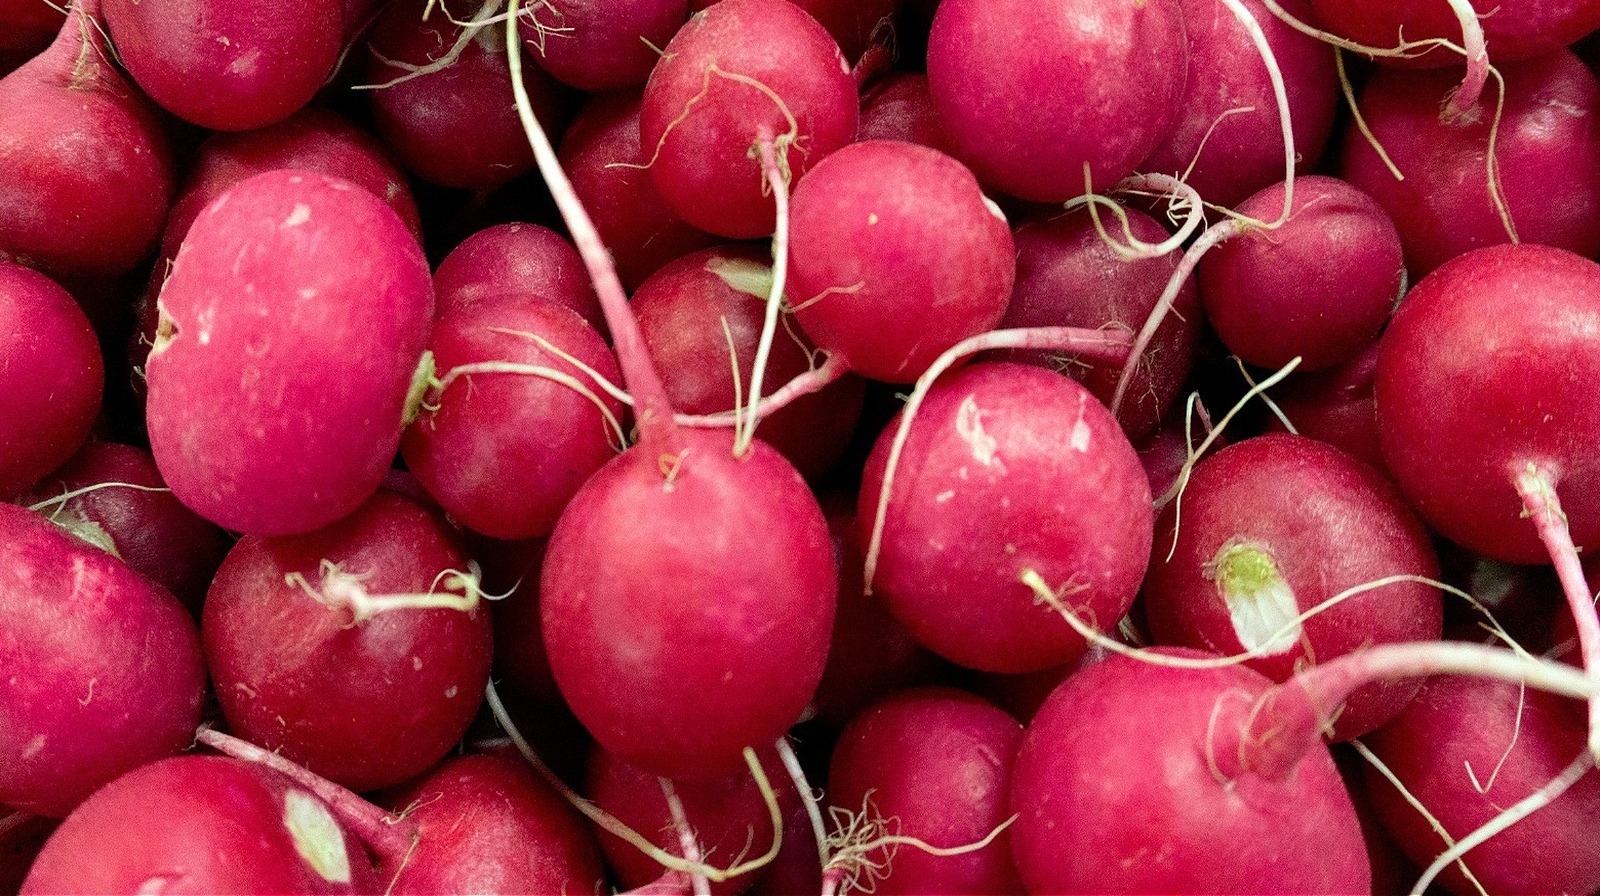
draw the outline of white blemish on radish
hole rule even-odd
[[[216,42],[226,47],[231,47],[231,41],[226,35],[220,35],[216,38]]]
[[[235,687],[240,692],[252,699],[256,699],[259,695],[257,691],[244,682],[238,682]]]
[[[959,405],[955,424],[958,436],[971,446],[974,458],[986,467],[993,466],[998,462],[996,455],[998,444],[997,440],[985,431],[982,424],[982,410],[978,407],[974,395],[967,395]]]
[[[80,706],[86,707],[92,702],[95,684],[97,683],[98,678],[91,678],[88,683],[86,695],[78,700]]]
[[[349,883],[351,879],[351,868],[342,830],[328,809],[315,797],[303,791],[292,789],[286,792],[284,822],[299,855],[325,880],[336,883]]]
[[[200,345],[208,345],[211,339],[212,330],[214,326],[216,317],[216,305],[211,305],[197,313],[197,338]]]
[[[420,671],[423,667],[423,662],[419,656],[413,656],[412,663],[414,671]]]
[[[47,741],[46,736],[41,734],[36,736],[25,745],[21,754],[21,759],[25,761],[30,760],[39,754],[44,748]]]
[[[1281,574],[1271,554],[1259,546],[1230,540],[1219,550],[1214,560],[1206,566],[1206,575],[1216,583],[1218,592],[1226,604],[1236,633],[1242,646],[1251,651],[1259,650],[1269,655],[1280,654],[1293,648],[1300,638],[1299,605],[1292,590]]]
[[[253,49],[240,56],[230,63],[227,69],[229,73],[247,77],[254,77],[259,67],[261,53],[260,49]]]
[[[315,298],[317,294],[317,290],[314,288],[306,287],[298,290],[297,294],[300,299],[307,300]]]
[[[310,221],[312,212],[311,207],[304,203],[296,203],[290,214],[280,225],[280,229],[286,229],[298,226]]]
[[[459,691],[458,686],[453,685],[444,692],[444,696],[448,699],[451,699],[455,698]]]
[[[1002,222],[1009,224],[1004,212],[998,204],[985,195],[981,197],[985,206],[993,216]]]
[[[869,213],[867,221],[868,225],[871,226],[876,225],[880,219],[876,213]]]
[[[953,499],[956,494],[956,490],[947,490],[937,494],[934,499],[936,503],[945,503]]]
[[[1087,394],[1080,394],[1078,416],[1072,428],[1069,440],[1069,447],[1081,453],[1087,453],[1089,449],[1091,436],[1091,430],[1085,420],[1085,414],[1087,398]]]
[[[168,892],[173,883],[182,879],[169,876],[155,876],[145,879],[134,892],[140,896],[155,896]]]

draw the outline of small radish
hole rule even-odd
[[[660,48],[665,46],[684,22],[689,12],[687,0],[563,0],[530,4],[525,13],[524,47],[547,73],[566,84],[587,91],[604,93],[643,85],[660,58]]]
[[[588,281],[581,258],[568,239],[539,224],[511,223],[486,228],[466,238],[446,255],[434,272],[434,286],[437,299],[436,315],[441,317],[451,308],[494,295],[517,292],[568,306],[603,334],[604,320],[596,295]]]

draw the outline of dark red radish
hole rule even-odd
[[[0,499],[13,498],[71,457],[86,440],[101,406],[105,377],[99,344],[87,317],[69,293],[49,277],[15,263],[0,260]]]
[[[523,293],[570,307],[599,332],[605,333],[603,314],[577,251],[565,237],[542,225],[527,223],[507,223],[476,232],[451,250],[435,269],[436,316],[442,317],[454,307],[502,293]]]
[[[661,57],[660,52],[684,22],[688,14],[688,0],[547,0],[528,5],[524,10],[523,37],[525,48],[545,71],[557,79],[579,89],[596,92],[613,91],[643,85]]]
[[[104,551],[72,538],[37,514],[13,505],[0,504],[0,664],[0,677],[0,805],[60,818],[97,788],[139,765],[178,753],[191,743],[205,691],[206,674],[194,621],[172,595]]]
[[[1292,210],[1282,225],[1270,230],[1246,227],[1200,260],[1198,275],[1206,319],[1230,351],[1247,363],[1277,370],[1296,357],[1302,359],[1297,371],[1314,371],[1349,361],[1374,342],[1399,298],[1405,275],[1400,233],[1382,206],[1360,190],[1336,178],[1314,175],[1295,178]],[[1259,221],[1273,221],[1284,208],[1285,185],[1281,182],[1250,196],[1235,211]]]
[[[896,141],[866,141],[844,147],[816,166],[794,191],[791,214],[789,293],[799,323],[822,350],[841,356],[847,368],[875,379],[900,383],[912,382],[943,352],[961,340],[993,328],[1000,321],[1010,297],[1015,270],[1013,239],[1002,214],[985,198],[971,172],[954,159],[930,148]]]
[[[1497,113],[1495,92],[1488,92],[1463,119],[1442,122],[1438,102],[1460,75],[1448,69],[1420,72],[1378,69],[1363,90],[1358,104],[1369,127],[1405,180],[1397,180],[1368,140],[1353,128],[1346,131],[1338,174],[1377,200],[1389,213],[1400,233],[1411,278],[1418,279],[1449,259],[1475,248],[1516,240],[1558,246],[1591,257],[1600,252],[1600,82],[1570,51],[1559,49],[1539,57],[1501,66],[1505,85],[1504,112],[1499,122],[1494,155],[1497,183],[1489,180],[1488,154],[1491,127]]]
[[[1375,340],[1354,358],[1342,364],[1301,376],[1291,375],[1272,391],[1273,400],[1299,434],[1329,443],[1388,475],[1378,435],[1376,407],[1373,391],[1381,340]],[[1281,422],[1274,415],[1267,420],[1268,431],[1283,431]]]
[[[1440,571],[1427,532],[1387,479],[1337,449],[1301,436],[1269,434],[1238,441],[1195,466],[1181,494],[1161,513],[1143,594],[1149,625],[1157,643],[1181,645],[1228,655],[1252,653],[1246,665],[1279,682],[1303,668],[1376,643],[1438,640],[1443,625],[1441,592],[1425,580],[1437,580]],[[1332,733],[1337,741],[1361,736],[1396,715],[1412,697],[1417,681],[1379,683],[1351,696]],[[1355,593],[1305,619],[1299,618],[1340,594],[1396,577],[1400,579]]]
[[[1317,22],[1340,37],[1378,49],[1445,40],[1461,45],[1463,38],[1461,10],[1469,10],[1482,29],[1490,57],[1498,63],[1530,58],[1565,47],[1600,27],[1600,4],[1590,0],[1487,0],[1384,0],[1309,0]],[[1459,52],[1419,45],[1405,57],[1378,55],[1373,58],[1386,65],[1444,67],[1460,66],[1463,60]]]
[[[678,257],[720,243],[724,240],[692,227],[669,208],[642,165],[649,160],[639,141],[640,93],[592,96],[575,117],[564,136],[560,148],[560,162],[571,178],[573,189],[593,217],[603,243],[610,252],[623,285],[630,290],[637,288],[651,273]]]
[[[663,372],[663,382],[673,406],[686,415],[709,415],[736,410],[749,396],[753,361],[757,356],[766,304],[773,288],[774,273],[770,255],[764,248],[727,245],[686,255],[657,271],[634,292],[630,303],[651,356]],[[762,419],[759,435],[809,479],[820,478],[839,460],[857,424],[864,394],[864,381],[848,373],[815,393],[803,396]],[[784,318],[767,360],[763,398],[771,395],[781,385],[814,369],[816,351],[791,317]]]
[[[901,0],[791,0],[823,25],[840,46],[846,60],[853,64],[867,47],[868,42],[883,36],[885,29],[893,27],[891,17]],[[695,13],[708,8],[717,0],[690,0],[689,9]]]
[[[59,820],[20,811],[0,810],[0,888],[9,893],[17,893],[31,866],[44,844],[59,824]]]
[[[624,407],[619,400],[594,388],[587,374],[562,354],[612,380],[621,378],[615,359],[598,333],[572,309],[521,293],[483,298],[447,312],[436,323],[430,347],[437,373],[421,410],[401,439],[402,456],[423,487],[460,524],[496,539],[524,539],[548,536],[564,507],[586,480],[622,448]]]
[[[64,15],[59,7],[36,0],[3,0],[0,4],[0,20],[6,23],[7,27],[0,39],[0,50],[10,51],[35,52],[42,50],[61,29]]]
[[[509,696],[541,708],[564,706],[545,652],[539,612],[538,591],[546,540],[505,541],[474,537],[469,533],[469,554],[482,567],[484,592],[498,596],[491,606],[495,648],[493,662],[493,678]]]
[[[101,0],[78,0],[50,48],[0,80],[0,252],[23,264],[62,274],[114,274],[131,270],[155,248],[175,185],[169,142],[152,106],[113,66],[98,29]]]
[[[243,131],[282,121],[306,105],[332,73],[340,54],[343,18],[343,0],[259,0],[243,6],[226,0],[188,0],[182,3],[145,3],[140,0],[102,0],[106,25],[123,63],[145,94],[181,118],[212,130]]]
[[[395,455],[433,315],[431,280],[421,249],[398,216],[381,200],[348,181],[288,169],[252,177],[220,196],[196,219],[160,295],[161,329],[146,366],[148,389],[147,414],[151,448],[162,474],[179,499],[205,518],[234,531],[266,535],[311,531],[353,511],[374,492]]]
[[[716,777],[691,780],[665,780],[599,747],[591,750],[585,769],[583,795],[597,807],[668,855],[685,858],[681,837],[685,832],[693,837],[701,862],[712,868],[727,869],[766,854],[782,834],[774,828],[771,808],[760,784],[747,769]],[[668,871],[657,859],[614,833],[598,831],[599,844],[620,886],[630,890],[652,883]],[[779,801],[780,810],[797,801],[793,786],[785,783],[769,746],[762,751],[772,799]],[[765,872],[765,863],[723,880],[711,881],[712,894],[738,894],[750,888]],[[678,828],[667,794],[669,790],[680,805],[685,830]]]
[[[205,592],[230,543],[222,531],[181,504],[166,487],[150,454],[141,448],[110,442],[89,442],[65,464],[40,481],[19,503],[30,506],[62,529],[114,555],[134,569],[172,592],[197,619]]]
[[[849,860],[837,854],[830,872],[855,889],[886,894],[987,893],[1017,892],[1021,888],[1006,832],[990,836],[1010,818],[1010,772],[1023,736],[1022,726],[1003,709],[954,687],[909,688],[861,710],[843,730],[831,756],[827,798],[832,809],[849,813],[855,838],[842,849],[853,852]],[[908,843],[871,846],[872,839],[885,833],[919,840],[939,850],[954,850],[987,841],[981,848],[941,856]]]
[[[548,783],[537,776],[519,756],[500,754],[472,754],[445,759],[420,778],[380,794],[379,802],[418,826],[416,848],[400,860],[387,892],[402,894],[497,893],[603,893],[605,875],[597,845],[582,816]]]
[[[949,154],[953,151],[945,137],[945,129],[934,106],[926,75],[922,73],[896,71],[868,85],[862,92],[857,140],[898,140],[920,144]]]
[[[650,177],[670,208],[693,226],[732,239],[754,238],[772,234],[775,228],[775,201],[755,149],[759,144],[769,147],[790,187],[820,161],[855,138],[858,114],[856,85],[837,45],[817,21],[788,0],[725,0],[692,17],[672,39],[646,85],[640,116],[640,138]]]
[[[901,450],[895,447],[897,424],[893,422],[877,440],[863,477],[859,515],[864,532],[881,529],[881,546],[868,549],[868,585],[922,644],[956,663],[985,671],[1025,672],[1071,662],[1083,652],[1086,642],[1018,581],[1022,569],[1038,568],[1051,580],[1071,583],[1071,604],[1106,628],[1124,616],[1137,592],[1150,551],[1152,520],[1149,485],[1135,452],[1105,407],[1077,382],[1044,369],[1008,363],[978,363],[944,376],[929,389]],[[885,470],[893,454],[900,455],[885,499]]]
[[[422,179],[445,187],[484,191],[504,185],[535,167],[509,98],[510,79],[502,28],[482,22],[493,10],[486,4],[462,26],[443,14],[422,17],[429,0],[401,0],[385,6],[367,40],[369,101],[375,128],[404,166]],[[524,70],[522,83],[541,119],[555,127],[564,115],[562,91],[555,82],[538,70]]]
[[[783,818],[783,839],[778,853],[767,866],[748,892],[756,896],[786,896],[799,893],[822,893],[823,881],[815,830],[811,825],[806,806],[802,800],[793,800]]]
[[[1454,676],[1430,678],[1401,716],[1364,739],[1369,748],[1432,817],[1431,822],[1373,767],[1366,768],[1366,789],[1385,828],[1418,867],[1428,867],[1447,847],[1502,816],[1555,779],[1566,778],[1567,790],[1472,848],[1462,857],[1467,873],[1456,862],[1445,866],[1439,880],[1453,893],[1583,893],[1600,888],[1600,845],[1585,834],[1600,816],[1600,779],[1589,766],[1573,767],[1574,758],[1585,755],[1583,704],[1509,683]],[[1448,842],[1432,825],[1442,824]]]
[[[1097,189],[1105,189],[1130,172],[1166,138],[1178,117],[1188,66],[1182,6],[1176,0],[1115,4],[1086,0],[1042,4],[1021,0],[944,0],[936,12],[928,42],[928,83],[956,156],[966,162],[985,185],[1034,202],[1057,202],[1086,192],[1086,175]]]
[[[1183,0],[1189,67],[1180,115],[1169,136],[1139,164],[1139,170],[1177,175],[1210,202],[1232,207],[1253,193],[1286,176],[1282,132],[1273,88],[1264,59],[1237,16],[1222,0]],[[1293,132],[1297,171],[1315,168],[1331,133],[1339,93],[1333,54],[1326,45],[1277,19],[1260,0],[1240,0],[1262,32],[1285,85]],[[1280,6],[1301,20],[1310,10],[1304,0],[1280,0]]]
[[[1006,328],[1063,326],[1136,332],[1143,324],[1178,265],[1178,256],[1130,257],[1118,249],[1129,237],[1157,245],[1170,236],[1154,218],[1136,209],[1125,209],[1126,229],[1104,212],[1100,215],[1116,247],[1103,238],[1087,208],[1068,213],[1034,217],[1022,223],[1015,232],[1016,280],[1009,304],[999,326]],[[1174,297],[1172,314],[1160,325],[1129,388],[1130,398],[1116,416],[1131,441],[1141,443],[1155,431],[1180,395],[1192,369],[1203,325],[1195,280],[1187,276]],[[1123,366],[1056,350],[1017,350],[998,354],[1006,359],[1048,367],[1082,381],[1101,402],[1110,404]]]
[[[348,835],[325,803],[287,778],[259,765],[226,757],[186,755],[146,764],[100,789],[67,818],[47,842],[21,887],[26,894],[73,893],[306,893],[331,894],[376,892],[382,887],[360,844]]]
[[[469,565],[442,518],[411,500],[384,489],[338,523],[306,535],[266,538],[246,536],[228,553],[207,596],[201,626],[207,661],[224,715],[233,731],[335,782],[359,791],[391,786],[423,772],[457,743],[476,713],[490,665],[491,625]]]
[[[1237,722],[1271,683],[1258,673],[1239,667],[1204,669],[1172,668],[1118,655],[1069,677],[1050,697],[1025,731],[1011,776],[1011,809],[1020,816],[1008,831],[1017,868],[1029,893],[1170,893],[1217,892],[1354,893],[1371,891],[1367,855],[1354,808],[1328,750],[1315,743],[1281,779],[1238,769],[1218,773],[1219,728]],[[1170,649],[1170,656],[1203,658],[1199,651]]]

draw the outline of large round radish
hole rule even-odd
[[[179,752],[191,743],[205,691],[206,675],[194,622],[170,593],[136,573],[110,554],[73,538],[38,515],[15,505],[0,504],[0,671],[0,758],[0,804],[55,817],[63,816],[98,787],[141,764]]]
[[[1106,408],[1077,382],[1042,368],[1006,363],[978,363],[944,376],[931,388],[912,427],[892,482],[875,577],[867,584],[882,593],[889,608],[925,646],[960,664],[988,671],[1024,672],[1067,663],[1082,653],[1086,642],[1051,610],[1040,605],[1018,576],[1029,567],[1068,587],[1067,601],[1101,628],[1112,628],[1133,602],[1149,556],[1153,523],[1148,482],[1134,450]],[[864,530],[874,521],[897,426],[891,423],[875,446],[862,480],[860,516]]]
[[[223,194],[194,223],[160,296],[161,328],[147,364],[149,436],[161,473],[182,502],[224,528],[265,535],[310,531],[351,511],[375,491],[397,448],[415,373],[422,358],[433,311],[431,280],[421,249],[396,213],[375,196],[347,181],[288,169],[256,176]]]
[[[855,137],[858,113],[855,83],[837,45],[819,23],[787,0],[725,0],[691,18],[668,43],[646,86],[640,120],[640,137],[651,178],[672,209],[695,227],[730,238],[753,238],[773,233],[775,204],[753,149],[759,144],[769,144],[792,184],[811,167]]]
[[[799,323],[822,350],[841,355],[849,368],[876,380],[912,382],[943,352],[965,338],[993,328],[1005,312],[1015,273],[1013,238],[1002,215],[985,199],[971,173],[955,159],[925,147],[894,141],[866,141],[844,147],[819,164],[795,190],[791,211],[789,294]]]
[[[985,184],[1024,199],[1053,203],[1084,192],[1086,175],[1102,190],[1127,174],[1166,137],[1178,116],[1188,65],[1182,6],[1175,0],[1148,0],[1136,3],[1106,3],[1101,0],[1060,0],[1046,4],[1025,0],[943,0],[935,16],[928,44],[928,83],[956,153]]]

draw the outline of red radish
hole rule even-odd
[[[890,17],[901,0],[791,0],[823,25],[839,44],[846,60],[854,63],[866,48],[869,41],[878,37],[891,25]],[[696,12],[709,8],[717,0],[689,0],[689,10]]]
[[[546,781],[539,779],[519,756],[471,754],[447,758],[420,778],[383,793],[379,801],[415,824],[418,830],[416,849],[389,864],[397,869],[388,893],[577,893],[602,892],[604,873],[596,843],[581,816]]]
[[[1340,36],[1379,49],[1395,47],[1403,41],[1416,45],[1441,39],[1462,43],[1462,11],[1467,11],[1478,21],[1493,60],[1500,63],[1542,55],[1574,42],[1600,27],[1600,4],[1590,0],[1471,0],[1467,2],[1432,0],[1310,0],[1317,21]],[[1410,57],[1376,56],[1385,65],[1450,67],[1462,64],[1461,56],[1454,52],[1419,45]]]
[[[1173,254],[1131,258],[1118,249],[1126,238],[1161,244],[1170,235],[1155,219],[1135,209],[1124,209],[1126,232],[1108,221],[1115,245],[1103,238],[1088,209],[1077,209],[1069,213],[1031,218],[1016,229],[1016,282],[1001,327],[1011,328],[1061,326],[1138,331],[1179,264]],[[1173,300],[1173,314],[1161,324],[1129,389],[1130,397],[1118,414],[1118,420],[1132,442],[1141,443],[1156,429],[1179,395],[1191,371],[1203,326],[1194,278],[1185,278]],[[1086,385],[1102,403],[1111,403],[1122,366],[1055,350],[1019,350],[999,354],[1006,359],[1048,367],[1073,377]]]
[[[479,605],[476,579],[442,518],[410,500],[385,489],[341,521],[311,534],[276,538],[245,537],[227,555],[206,598],[202,626],[207,662],[225,716],[236,733],[356,791],[391,786],[423,772],[457,743],[476,713],[490,664],[491,632],[487,609]]]
[[[504,692],[539,709],[565,707],[545,653],[538,601],[538,589],[546,543],[544,538],[512,542],[474,538],[468,551],[483,570],[483,587],[488,594],[501,595],[491,606],[494,630],[493,678]]]
[[[587,278],[580,255],[566,238],[541,224],[509,223],[480,230],[455,247],[439,264],[433,275],[437,300],[436,315],[441,317],[454,307],[502,293],[523,293],[570,307],[600,332],[604,334],[604,319],[597,298]]]
[[[422,250],[391,208],[354,184],[326,176],[289,170],[255,176],[223,194],[202,213],[188,235],[160,296],[161,327],[147,363],[149,436],[160,471],[179,499],[206,518],[232,530],[263,535],[310,531],[352,511],[374,492],[395,454],[433,314],[431,282]]]
[[[1292,375],[1272,392],[1274,400],[1299,434],[1329,443],[1386,474],[1387,470],[1378,437],[1376,408],[1373,391],[1381,340],[1375,340],[1353,359],[1337,366],[1301,376]],[[1280,431],[1283,424],[1275,417],[1268,419],[1268,430]]]
[[[769,254],[760,249],[729,245],[693,253],[663,267],[638,288],[630,301],[646,346],[663,373],[663,381],[674,407],[689,415],[710,415],[737,409],[751,387],[752,365],[758,354],[765,306],[773,288],[774,273]],[[859,418],[865,383],[858,377],[847,375],[763,417],[760,436],[810,479],[820,478],[839,460]],[[812,371],[816,351],[791,319],[786,318],[767,358],[764,397],[772,394],[773,386]]]
[[[59,824],[58,820],[19,811],[0,810],[0,888],[9,893],[17,893],[33,862],[46,841]]]
[[[0,675],[0,805],[61,818],[96,788],[141,764],[179,752],[191,743],[205,691],[206,675],[194,622],[170,593],[136,573],[110,554],[71,537],[39,516],[15,505],[0,505],[0,668],[10,671]]]
[[[50,48],[0,80],[0,250],[22,263],[62,273],[105,274],[130,271],[154,248],[172,195],[174,178],[167,138],[155,115],[154,107],[133,89],[108,60],[106,48],[97,28],[101,0],[78,0]]]
[[[1106,188],[1128,173],[1166,138],[1176,120],[1185,84],[1187,53],[1182,8],[1176,0],[1150,0],[1133,5],[1081,0],[1043,4],[1019,0],[943,0],[935,16],[928,44],[928,83],[957,157],[970,165],[981,183],[1029,201],[1054,202],[1084,193],[1086,175],[1096,188]]]
[[[1441,121],[1437,102],[1460,75],[1447,69],[1424,72],[1379,69],[1362,91],[1359,107],[1373,133],[1405,179],[1397,180],[1368,141],[1354,128],[1346,132],[1339,174],[1385,206],[1400,232],[1411,277],[1418,279],[1452,257],[1482,246],[1519,240],[1557,246],[1591,257],[1600,252],[1600,83],[1570,51],[1561,49],[1529,60],[1501,65],[1505,86],[1504,108],[1493,148],[1495,180],[1489,180],[1490,132],[1498,113],[1494,94],[1483,97],[1461,120]]]
[[[860,518],[865,529],[881,514],[881,547],[867,584],[881,593],[892,612],[924,645],[957,663],[985,671],[1024,672],[1070,662],[1083,652],[1086,643],[1017,581],[1022,569],[1043,568],[1050,579],[1072,582],[1074,606],[1109,628],[1126,613],[1138,589],[1151,547],[1152,515],[1148,482],[1135,452],[1105,407],[1077,382],[1040,368],[1006,363],[978,363],[944,376],[929,390],[901,451],[893,422],[875,445],[862,480]],[[885,468],[896,453],[899,464],[885,500]]]
[[[693,226],[729,238],[756,238],[774,232],[774,198],[753,152],[759,143],[771,147],[789,185],[799,182],[807,170],[855,137],[858,115],[856,87],[837,45],[817,22],[789,0],[725,0],[691,18],[672,39],[646,85],[640,117],[640,139],[651,178],[670,208]]]
[[[101,405],[105,376],[99,344],[86,316],[70,294],[49,277],[12,262],[0,261],[0,500],[16,496],[66,460],[85,442]]]
[[[1352,359],[1375,340],[1397,302],[1405,276],[1400,236],[1384,208],[1363,192],[1338,179],[1321,176],[1296,177],[1290,217],[1273,230],[1243,228],[1240,234],[1220,244],[1200,262],[1198,273],[1205,316],[1228,349],[1247,363],[1276,370],[1298,356],[1302,372],[1326,368]],[[1285,185],[1281,182],[1252,195],[1235,209],[1240,215],[1269,222],[1284,208]]]
[[[239,131],[262,127],[285,119],[307,104],[332,72],[340,53],[343,15],[342,0],[262,0],[243,6],[223,0],[191,0],[183,4],[142,3],[138,0],[103,0],[105,20],[121,60],[143,91],[169,111],[193,123],[216,130]]]
[[[0,21],[5,21],[8,27],[0,39],[0,50],[34,52],[43,49],[61,29],[63,14],[60,9],[50,4],[41,3],[36,0],[3,0],[0,4]]]
[[[1436,580],[1440,571],[1425,529],[1386,479],[1336,449],[1293,434],[1269,434],[1234,443],[1196,466],[1179,498],[1164,509],[1156,527],[1155,548],[1143,589],[1147,618],[1157,643],[1182,645],[1226,654],[1253,653],[1246,665],[1279,682],[1304,667],[1377,643],[1439,639],[1443,622],[1440,592],[1424,580]],[[1352,695],[1333,728],[1337,741],[1361,736],[1396,715],[1411,698],[1417,682],[1385,682]],[[1339,594],[1393,577],[1402,578],[1356,594],[1303,620],[1299,618]]]
[[[789,294],[799,323],[822,350],[840,356],[848,368],[876,380],[913,382],[941,353],[963,339],[993,328],[1005,312],[1015,274],[1014,247],[1005,219],[983,195],[971,173],[955,159],[925,147],[894,141],[867,141],[846,146],[819,164],[795,190],[792,206]]]
[[[543,69],[557,79],[576,88],[597,92],[612,91],[643,85],[660,58],[660,48],[666,45],[688,16],[687,0],[570,0],[531,3],[524,11],[524,45]]]
[[[222,531],[185,507],[170,494],[150,454],[140,448],[109,442],[91,442],[37,485],[22,501],[68,532],[115,555],[135,570],[171,591],[198,620],[204,594],[230,543]]]
[[[945,130],[934,106],[925,73],[894,72],[863,89],[857,140],[898,140],[915,143],[949,154],[953,151],[945,138]]]
[[[859,851],[831,871],[857,890],[888,894],[1016,892],[1020,886],[1005,832],[990,840],[990,834],[1008,819],[1011,769],[1023,736],[1022,726],[998,706],[953,688],[912,688],[863,709],[843,730],[831,757],[828,799],[833,808],[850,813],[855,841],[845,846]],[[939,850],[956,849],[988,840],[982,848],[942,856],[903,842],[871,848],[872,839],[883,834],[916,839]]]
[[[621,448],[624,407],[616,398],[587,389],[588,377],[558,351],[613,380],[620,375],[613,355],[593,328],[569,308],[525,295],[499,295],[458,306],[437,320],[430,348],[439,378],[424,400],[423,410],[407,429],[400,445],[407,464],[430,495],[460,524],[497,539],[525,539],[548,536],[563,508],[583,483]]]
[[[145,765],[102,788],[70,815],[49,839],[23,884],[22,893],[130,893],[144,891],[210,893],[375,893],[382,887],[359,843],[351,840],[325,802],[278,773],[249,762],[224,757],[187,755]]]
[[[507,96],[509,84],[505,46],[500,30],[481,21],[496,8],[486,3],[465,27],[437,13],[424,21],[422,14],[429,0],[403,0],[385,6],[369,36],[366,74],[374,126],[405,167],[423,179],[442,186],[479,191],[494,189],[533,169],[533,163]],[[532,93],[540,118],[554,126],[562,116],[560,87],[539,71],[525,71],[523,87]]]
[[[1367,790],[1384,825],[1414,863],[1425,867],[1445,850],[1447,842],[1433,826],[1435,820],[1454,844],[1505,814],[1555,779],[1565,779],[1568,789],[1524,817],[1507,817],[1513,824],[1470,849],[1462,858],[1475,883],[1454,862],[1443,867],[1441,882],[1453,893],[1477,893],[1480,887],[1492,893],[1588,893],[1600,886],[1600,845],[1584,833],[1600,813],[1600,779],[1588,765],[1573,767],[1573,759],[1585,756],[1583,704],[1507,683],[1452,676],[1431,678],[1401,716],[1365,739],[1370,749],[1432,817],[1428,819],[1373,767],[1366,770]]]

